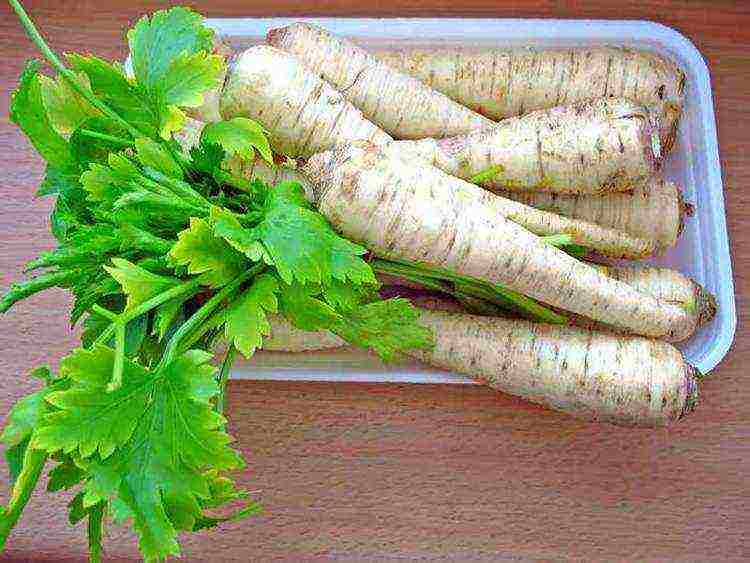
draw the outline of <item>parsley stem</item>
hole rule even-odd
[[[116,323],[115,336],[115,355],[113,364],[112,377],[107,386],[107,392],[111,392],[117,389],[121,386],[124,366],[125,352],[125,324]]]
[[[144,135],[98,98],[91,91],[87,90],[80,85],[74,73],[66,67],[46,42],[18,0],[9,0],[10,5],[12,6],[31,41],[35,44],[47,61],[57,70],[75,92],[81,96],[93,106],[104,114],[118,123],[134,137],[140,137]]]
[[[196,291],[200,284],[199,278],[195,278],[168,290],[140,304],[132,309],[125,311],[117,316],[117,320],[108,326],[97,338],[94,343],[94,346],[108,342],[115,331],[118,324],[125,326],[128,322],[166,302],[183,294]]]
[[[103,140],[114,144],[118,144],[124,147],[129,147],[134,145],[133,141],[120,137],[115,136],[97,132],[86,129],[78,129],[78,133],[82,135],[97,139]]]
[[[237,350],[233,344],[231,344],[227,350],[219,373],[217,379],[217,383],[219,388],[215,408],[216,412],[222,414],[224,413],[226,398],[226,386],[231,368],[236,358]]]
[[[552,235],[540,237],[542,241],[547,244],[558,248],[563,246],[567,246],[573,244],[573,237],[569,234],[558,234],[556,235]]]
[[[117,314],[95,303],[92,307],[92,310],[98,314],[107,318],[113,322],[117,322],[119,318]]]
[[[374,271],[407,277],[422,276],[429,279],[448,281],[456,285],[455,289],[460,292],[472,297],[479,297],[495,304],[506,308],[510,306],[529,317],[538,321],[556,324],[563,324],[567,321],[566,317],[555,312],[532,299],[524,295],[495,284],[478,279],[460,275],[441,268],[434,268],[421,264],[390,258],[386,260],[380,259],[371,260],[370,265]]]
[[[212,297],[185,322],[177,330],[170,339],[165,352],[157,368],[157,371],[173,362],[180,346],[182,340],[196,327],[207,319],[218,305],[244,282],[259,273],[265,268],[264,264],[257,264],[239,275],[232,281],[226,285]]]
[[[90,509],[87,528],[88,533],[89,559],[89,563],[101,563],[102,559],[102,552],[103,550],[102,541],[103,521],[105,502],[99,502]]]
[[[23,457],[22,469],[13,486],[10,499],[0,516],[0,551],[4,548],[8,536],[17,523],[37,484],[49,455],[45,451],[36,449],[28,445]]]

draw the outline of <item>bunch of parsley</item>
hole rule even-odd
[[[272,161],[271,149],[260,125],[241,117],[207,126],[198,146],[186,154],[172,136],[185,122],[184,109],[202,104],[203,93],[217,85],[224,61],[212,53],[213,35],[197,13],[178,7],[142,18],[127,34],[134,77],[128,77],[122,67],[91,55],[67,54],[64,64],[46,44],[18,2],[10,0],[28,33],[57,74],[52,78],[41,74],[39,62],[29,61],[11,100],[10,115],[48,165],[37,195],[56,197],[50,225],[58,247],[27,264],[31,279],[11,287],[0,303],[1,312],[34,293],[52,287],[68,288],[74,296],[71,323],[83,322],[82,346],[63,359],[56,374],[45,367],[33,371],[45,387],[16,403],[2,435],[13,482],[10,500],[0,513],[0,541],[3,546],[46,466],[51,463],[48,491],[75,490],[69,509],[70,523],[87,520],[91,561],[101,560],[103,523],[132,521],[144,559],[157,561],[179,553],[178,533],[199,530],[255,513],[259,507],[226,474],[243,466],[243,459],[231,446],[223,411],[226,380],[237,350],[250,357],[269,333],[268,313],[280,313],[300,329],[333,331],[354,345],[370,348],[387,360],[408,349],[429,347],[432,337],[406,299],[381,300],[372,267],[363,259],[366,249],[339,236],[306,200],[301,186],[293,182],[272,186],[231,176],[221,163],[236,153]],[[229,348],[218,370],[212,364],[214,347],[223,340]],[[224,505],[245,502],[231,511]]]

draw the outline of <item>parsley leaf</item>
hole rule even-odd
[[[407,299],[396,298],[371,303],[357,308],[347,314],[345,318],[330,329],[351,344],[367,349],[372,349],[386,362],[393,361],[402,352],[413,349],[425,349],[433,344],[432,330],[419,324],[419,313]]]
[[[135,77],[139,85],[148,91],[157,91],[164,80],[171,72],[170,68],[182,54],[194,54],[201,51],[211,52],[213,45],[213,31],[203,25],[203,16],[186,8],[179,7],[155,12],[150,17],[144,15],[127,34]]]
[[[41,91],[43,102],[52,126],[62,135],[69,135],[81,124],[89,118],[100,115],[100,112],[75,92],[63,77],[59,75],[54,79],[40,75]],[[91,89],[88,78],[84,73],[80,72],[75,75],[80,86],[87,90]]]
[[[126,310],[131,309],[148,300],[182,283],[180,279],[154,274],[124,259],[118,258],[112,258],[113,266],[105,266],[105,270],[121,285],[124,293],[127,297]]]
[[[38,72],[40,65],[38,61],[28,61],[20,79],[20,84],[17,90],[12,94],[10,104],[10,120],[20,127],[36,150],[50,165],[67,170],[76,166],[76,162],[72,154],[69,143],[53,128],[43,103],[40,78]]]
[[[193,529],[203,512],[199,500],[211,498],[210,475],[205,472],[240,468],[243,464],[238,454],[227,446],[231,438],[219,429],[225,420],[211,408],[210,400],[218,393],[213,367],[207,364],[210,354],[196,351],[187,352],[163,369],[154,373],[126,360],[123,387],[107,394],[105,389],[114,358],[113,350],[99,346],[90,351],[78,350],[63,362],[64,370],[74,382],[70,390],[52,395],[49,400],[64,410],[47,417],[46,426],[40,428],[38,442],[48,451],[77,450],[88,476],[82,505],[89,506],[102,500],[116,499],[128,508],[120,515],[131,514],[140,537],[140,545],[144,557],[156,559],[179,554],[176,531]],[[86,421],[85,428],[71,427],[71,421]],[[110,419],[116,420],[115,427],[108,428]]]
[[[329,304],[318,298],[323,290],[319,284],[304,284],[294,283],[292,284],[281,284],[279,299],[280,311],[293,325],[302,330],[315,331],[330,328],[342,320],[342,316]]]
[[[279,184],[272,189],[259,182],[266,190],[262,220],[249,231],[244,239],[232,238],[245,252],[254,250],[250,243],[256,240],[261,242],[282,280],[289,285],[295,280],[301,283],[330,283],[331,279],[348,280],[354,283],[376,283],[373,272],[360,256],[366,254],[366,249],[340,237],[322,215],[312,209],[306,200],[303,188],[296,181]]]
[[[149,104],[139,92],[135,85],[130,83],[121,69],[97,57],[91,55],[87,56],[72,53],[67,55],[67,60],[74,69],[85,74],[88,78],[94,94],[139,131],[148,136],[155,137],[159,128],[159,117]]]
[[[135,140],[135,147],[139,161],[145,166],[150,167],[172,178],[183,179],[183,173],[181,168],[164,146],[148,138],[141,138]]]
[[[222,147],[228,156],[236,155],[249,161],[254,160],[256,150],[266,162],[273,164],[273,154],[266,133],[261,124],[244,117],[236,117],[231,119],[207,124],[203,129],[201,135],[201,146],[216,144]]]
[[[262,337],[270,335],[270,326],[265,312],[277,313],[278,303],[276,294],[279,290],[279,286],[275,277],[269,274],[262,274],[255,279],[250,287],[239,296],[229,309],[227,313],[225,328],[225,336],[245,357],[250,357],[256,349],[261,347]]]
[[[177,241],[170,251],[169,256],[172,265],[186,265],[189,274],[203,274],[203,279],[205,283],[213,287],[220,287],[233,279],[246,268],[246,259],[223,240],[215,236],[210,225],[203,219],[192,217],[189,228],[179,233]]]

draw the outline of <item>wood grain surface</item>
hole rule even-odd
[[[628,430],[579,422],[477,386],[235,382],[230,385],[231,430],[250,462],[242,483],[258,493],[266,508],[263,516],[185,540],[185,561],[430,560],[479,561],[573,559],[596,560],[717,561],[750,560],[750,329],[746,323],[750,280],[750,57],[750,4],[746,1],[704,1],[632,0],[576,2],[503,0],[245,1],[215,0],[189,3],[209,16],[298,15],[617,18],[652,19],[676,28],[689,37],[707,59],[713,79],[740,324],[733,349],[703,388],[701,405],[693,417],[665,431]],[[0,7],[0,258],[3,289],[20,276],[23,262],[53,245],[46,226],[50,202],[31,197],[43,165],[7,118],[8,98],[25,59],[36,55],[6,4]],[[28,301],[3,318],[0,330],[0,411],[4,415],[17,397],[35,387],[24,375],[34,364],[57,361],[77,341],[65,325],[67,297],[51,291]],[[137,16],[165,3],[128,0],[26,2],[31,12],[58,50],[91,51],[109,59],[123,56],[122,32]],[[68,526],[64,508],[67,498],[35,494],[2,559],[18,561],[82,561],[86,557],[85,530]],[[137,560],[133,537],[114,527],[106,535],[107,561]]]

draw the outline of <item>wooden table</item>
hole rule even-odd
[[[750,365],[750,328],[746,325],[750,275],[750,221],[750,146],[750,5],[743,1],[598,1],[574,2],[490,0],[381,0],[377,2],[262,0],[258,2],[217,0],[191,3],[208,16],[288,15],[560,17],[653,19],[675,27],[692,39],[709,62],[714,86],[740,324],[733,349],[704,387],[698,412],[669,431],[628,430],[578,422],[478,386],[234,382],[230,387],[231,430],[250,460],[246,487],[261,491],[266,515],[184,541],[185,561],[348,560],[513,560],[567,558],[594,560],[737,560],[750,558],[750,389],[745,378]],[[2,288],[21,276],[22,263],[53,244],[46,227],[50,201],[31,197],[43,166],[3,111],[0,133],[2,205],[0,209]],[[3,318],[0,333],[0,412],[6,413],[13,400],[35,387],[24,375],[33,365],[57,360],[76,343],[64,322],[67,299],[61,292],[49,292],[30,300]],[[110,59],[123,56],[122,31],[141,14],[162,4],[158,2],[58,0],[26,4],[57,50],[91,51]],[[64,496],[34,495],[3,557],[18,561],[82,561],[86,556],[85,531],[67,526]],[[36,55],[5,3],[0,10],[0,105],[5,109],[25,59]],[[137,559],[132,537],[113,527],[106,542],[108,561]]]

